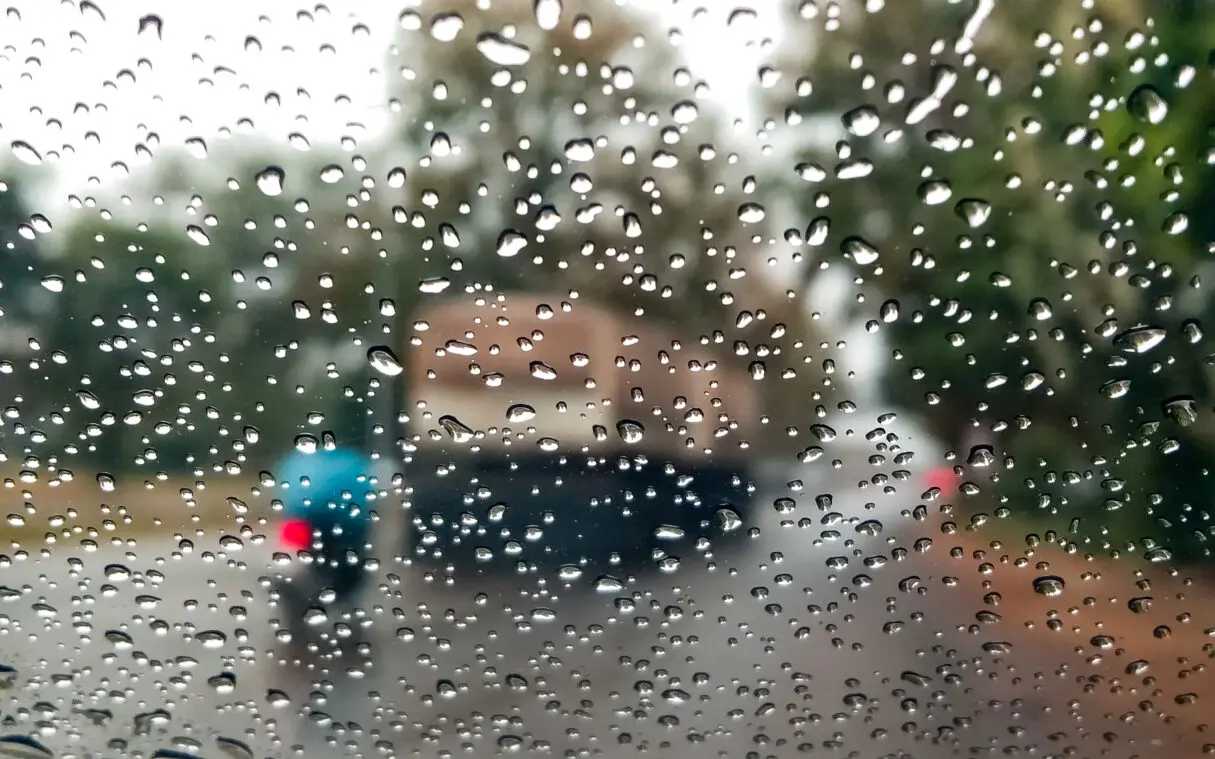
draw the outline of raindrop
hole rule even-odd
[[[511,229],[506,229],[501,232],[498,239],[496,249],[498,255],[502,257],[513,257],[519,254],[528,244],[528,240],[522,234],[515,230]]]
[[[742,527],[743,522],[738,512],[730,508],[719,508],[715,513],[716,521],[719,529],[724,532],[732,532]]]
[[[215,741],[216,745],[220,750],[224,754],[231,759],[254,759],[254,753],[250,746],[244,742],[236,739],[223,736],[216,736]]]
[[[227,643],[227,637],[224,632],[217,630],[205,630],[197,633],[196,638],[203,647],[210,649],[218,649],[224,647]]]
[[[1151,85],[1145,84],[1135,88],[1128,97],[1126,105],[1129,113],[1135,118],[1143,122],[1154,124],[1159,124],[1167,117],[1169,108],[1168,103],[1157,89]]]
[[[852,134],[859,137],[868,137],[877,131],[881,123],[880,117],[876,109],[870,105],[863,105],[847,112],[843,115],[842,120],[844,127]]]
[[[550,381],[557,379],[557,373],[555,369],[544,362],[538,361],[531,361],[529,367],[530,373],[535,378],[543,380]]]
[[[11,149],[16,158],[27,165],[35,166],[40,165],[43,159],[39,152],[26,142],[20,141],[13,141],[11,144]]]
[[[567,159],[574,162],[588,162],[594,158],[594,144],[590,139],[582,138],[567,141],[564,147],[564,153]]]
[[[1176,423],[1181,426],[1190,426],[1198,420],[1198,407],[1194,397],[1182,396],[1164,400],[1161,404],[1162,410]]]
[[[268,166],[256,175],[256,184],[263,194],[273,197],[278,196],[282,193],[285,176],[285,172],[281,167],[275,166]]]
[[[471,441],[475,436],[474,431],[452,415],[444,415],[437,420],[440,426],[454,442],[461,444]]]
[[[1138,325],[1115,335],[1112,342],[1114,347],[1124,352],[1142,354],[1149,351],[1161,343],[1166,338],[1166,332],[1163,328],[1145,325]]]
[[[806,230],[806,244],[812,247],[819,247],[825,243],[830,231],[830,219],[825,216],[820,216],[811,221]]]
[[[1053,314],[1051,304],[1045,298],[1035,298],[1030,302],[1027,313],[1036,320],[1043,321],[1051,318]]]
[[[562,0],[534,0],[533,5],[534,14],[538,27],[545,31],[551,31],[556,28],[560,20],[563,10]]]
[[[490,33],[483,33],[479,36],[476,44],[477,48],[486,59],[493,63],[503,66],[519,66],[529,62],[531,55],[530,49],[523,45],[506,39],[498,34]]]
[[[431,19],[430,31],[432,38],[442,42],[449,42],[455,39],[464,27],[464,20],[460,14],[453,12],[438,13]]]
[[[1047,597],[1055,597],[1061,595],[1065,588],[1065,581],[1059,576],[1048,575],[1039,577],[1033,580],[1033,588],[1034,592]]]
[[[63,292],[65,286],[65,282],[64,278],[57,275],[49,275],[41,279],[41,285],[47,290],[54,293],[59,293]]]
[[[390,377],[399,375],[405,370],[397,356],[389,347],[381,345],[370,348],[367,353],[367,359],[372,368],[381,374]]]
[[[991,446],[985,445],[979,445],[972,447],[967,460],[967,465],[972,467],[983,468],[989,467],[996,463],[996,458]]]
[[[868,266],[876,263],[880,256],[879,251],[869,242],[858,236],[850,236],[841,242],[840,247],[841,253],[846,257],[851,259],[860,266]]]
[[[644,426],[640,423],[633,420],[625,419],[617,422],[616,429],[621,439],[628,444],[637,444],[642,442],[644,434]]]
[[[12,759],[52,759],[55,753],[33,738],[22,735],[6,735],[0,737],[0,757],[6,757]]]
[[[211,243],[210,238],[202,228],[195,225],[189,225],[186,230],[188,237],[195,243],[200,246],[208,247]]]
[[[624,589],[624,583],[615,577],[605,575],[599,577],[595,583],[595,590],[602,593],[611,593],[618,592]]]
[[[922,202],[927,205],[938,205],[948,201],[952,194],[952,189],[949,183],[944,180],[929,180],[922,183],[919,187],[917,191],[919,197]]]
[[[748,202],[741,205],[738,210],[738,219],[744,223],[751,224],[759,223],[765,218],[766,214],[765,208],[760,204]]]
[[[523,423],[531,420],[535,418],[537,413],[534,407],[527,404],[519,403],[511,405],[507,410],[506,415],[507,420],[512,423]]]
[[[982,227],[989,219],[992,211],[991,205],[985,200],[974,198],[960,200],[955,206],[955,213],[966,222],[972,228]]]
[[[419,291],[424,294],[439,294],[446,290],[451,284],[451,280],[445,277],[435,277],[422,280],[419,283]]]

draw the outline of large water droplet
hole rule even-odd
[[[1145,84],[1137,87],[1131,92],[1127,99],[1127,110],[1135,119],[1152,124],[1159,124],[1168,116],[1169,104],[1157,89],[1151,85]]]
[[[41,155],[37,150],[27,143],[23,141],[13,141],[11,144],[11,149],[15,157],[22,162],[28,165],[35,166],[40,165],[43,159]]]
[[[1065,581],[1061,577],[1050,575],[1035,578],[1033,582],[1033,590],[1037,593],[1049,597],[1053,597],[1061,595],[1065,588]]]
[[[505,66],[521,66],[530,60],[531,52],[529,48],[521,44],[505,38],[495,33],[482,33],[477,40],[477,48],[486,59],[498,65]]]
[[[502,257],[513,257],[519,254],[528,244],[527,238],[517,231],[510,229],[506,229],[501,232],[498,239],[496,247],[497,254]]]
[[[397,376],[403,372],[404,368],[397,356],[389,347],[380,345],[370,348],[367,353],[368,362],[376,371],[385,376]]]
[[[880,257],[879,251],[869,242],[858,236],[850,236],[841,242],[840,249],[842,254],[861,266],[868,266],[877,262]]]
[[[616,429],[621,439],[628,444],[636,444],[642,442],[644,435],[644,426],[640,423],[633,420],[625,419],[617,422]]]
[[[511,405],[507,410],[506,417],[511,423],[523,423],[531,420],[536,417],[536,412],[535,408],[527,404],[520,403]]]
[[[1114,347],[1124,352],[1142,354],[1149,351],[1161,343],[1166,338],[1166,332],[1163,328],[1147,325],[1138,325],[1115,335],[1112,342]]]
[[[275,166],[268,166],[256,175],[256,184],[263,194],[273,197],[281,194],[283,190],[283,183],[285,179],[285,172],[281,167]]]
[[[560,20],[563,10],[563,5],[562,0],[534,0],[533,5],[534,14],[538,27],[545,31],[551,31],[556,28]]]
[[[440,426],[454,442],[461,444],[471,441],[475,436],[474,431],[455,417],[451,415],[444,415],[439,418],[438,422]]]
[[[872,105],[862,105],[845,113],[842,118],[843,125],[852,134],[859,137],[868,137],[877,131],[881,123],[878,111]]]

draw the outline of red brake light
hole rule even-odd
[[[311,547],[313,530],[306,520],[294,519],[282,523],[280,530],[280,539],[283,545],[292,550],[305,550]]]
[[[937,467],[927,473],[926,478],[926,485],[930,488],[935,487],[940,489],[944,492],[950,492],[957,486],[960,480],[955,471],[950,467]]]

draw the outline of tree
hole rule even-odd
[[[796,146],[782,170],[807,219],[823,216],[821,198],[830,197],[830,236],[822,249],[832,265],[852,267],[866,296],[861,312],[886,334],[892,351],[885,382],[892,403],[926,414],[936,433],[956,446],[993,445],[959,454],[975,509],[1036,502],[1038,523],[1116,551],[1132,540],[1144,551],[1161,539],[1182,559],[1210,556],[1211,520],[1203,505],[1215,446],[1206,354],[1196,346],[1210,306],[1199,290],[1213,230],[1197,213],[1212,192],[1203,136],[1211,119],[1210,78],[1199,73],[1214,33],[1208,2],[1149,4],[1126,0],[1101,4],[1095,13],[1053,2],[1000,3],[983,19],[984,4],[924,3],[844,3],[839,17],[814,15],[811,3],[790,10],[780,66],[784,82],[768,102],[777,123],[772,137]],[[839,124],[837,145],[812,142],[811,128]],[[951,40],[938,37],[941,29],[957,30]]]
[[[401,114],[396,152],[408,178],[394,196],[394,246],[424,280],[449,282],[453,291],[474,286],[577,290],[720,344],[723,360],[749,364],[770,350],[766,396],[775,408],[799,403],[823,385],[820,370],[802,362],[819,340],[794,287],[787,292],[765,280],[760,265],[776,232],[748,164],[731,146],[720,117],[698,97],[702,85],[646,20],[609,2],[585,2],[554,4],[509,2],[484,10],[470,0],[429,0],[401,15],[405,31],[391,51],[389,70],[399,71],[402,83],[393,94],[393,108]]]

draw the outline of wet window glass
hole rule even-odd
[[[1215,220],[1215,5],[1209,0],[795,0],[752,4],[681,0],[443,0],[162,3],[6,0],[0,41],[0,759],[553,756],[562,757],[1130,757],[1215,755],[1212,470],[1215,465],[1215,355],[1206,340]]]

